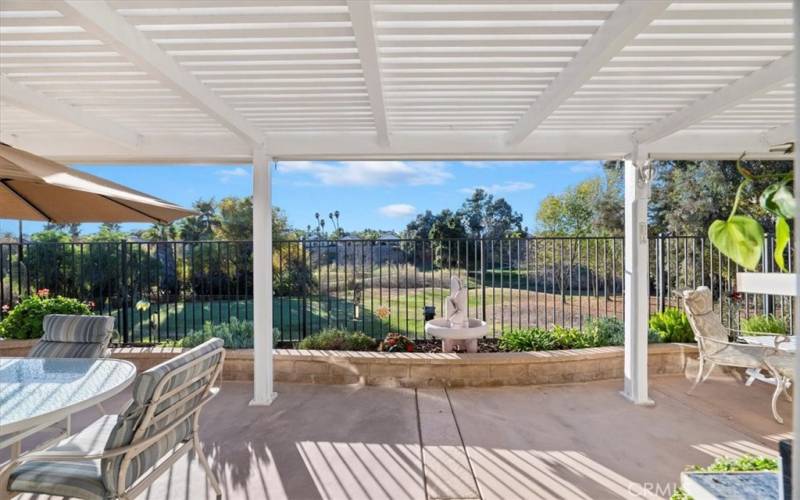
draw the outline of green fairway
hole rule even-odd
[[[308,298],[286,297],[275,297],[273,303],[273,325],[281,331],[283,340],[297,340],[325,328],[338,328],[362,331],[376,338],[382,338],[387,332],[396,332],[408,335],[424,336],[423,305],[435,305],[438,315],[443,314],[443,303],[448,291],[438,288],[415,291],[411,290],[383,290],[365,294],[362,307],[356,307],[352,297],[316,296]],[[129,342],[155,342],[183,337],[191,331],[200,329],[205,322],[221,323],[232,317],[253,321],[252,301],[211,300],[211,301],[162,304],[150,304],[149,310],[139,311],[134,308],[128,309]],[[391,313],[388,318],[380,319],[375,311],[382,307],[387,307]],[[470,308],[477,307],[477,298],[470,293]],[[115,310],[111,313],[121,319],[121,311]]]

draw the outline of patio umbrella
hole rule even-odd
[[[74,169],[16,148],[0,143],[0,218],[48,221],[56,223],[103,222],[145,222],[166,223],[197,213],[171,203]]]

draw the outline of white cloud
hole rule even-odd
[[[250,177],[250,173],[247,169],[240,167],[236,167],[234,168],[227,168],[218,170],[214,173],[219,179],[223,183],[228,183],[235,178],[246,178]]]
[[[534,183],[519,181],[508,181],[501,184],[495,184],[484,186],[477,186],[469,188],[462,188],[460,191],[464,193],[471,194],[477,189],[482,189],[490,194],[509,193],[530,190],[536,187]]]
[[[398,218],[404,217],[408,217],[414,215],[417,211],[416,207],[412,205],[408,204],[391,204],[379,208],[379,213],[387,217]]]
[[[433,185],[441,184],[453,177],[444,162],[366,161],[320,162],[308,161],[288,161],[279,163],[278,171],[291,174],[303,174],[311,176],[323,185],[334,186],[362,186]]]
[[[595,161],[585,161],[572,164],[569,168],[570,172],[575,173],[591,173],[600,171],[600,164]]]
[[[494,166],[492,162],[484,161],[461,161],[460,164],[467,167],[478,169],[485,169]]]

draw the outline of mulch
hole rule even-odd
[[[442,353],[442,344],[441,340],[429,339],[420,339],[415,341],[416,352],[431,353]],[[478,353],[495,353],[501,351],[499,347],[497,338],[482,338],[478,340]]]

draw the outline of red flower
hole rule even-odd
[[[391,338],[387,339],[386,343],[391,346],[395,345],[397,341],[398,340],[394,338]]]
[[[407,344],[406,345],[406,351],[409,352],[414,352],[415,348],[414,344],[410,342]]]
[[[37,295],[42,298],[46,298],[48,297],[50,292],[49,289],[45,288],[43,288],[38,290],[37,291]]]

